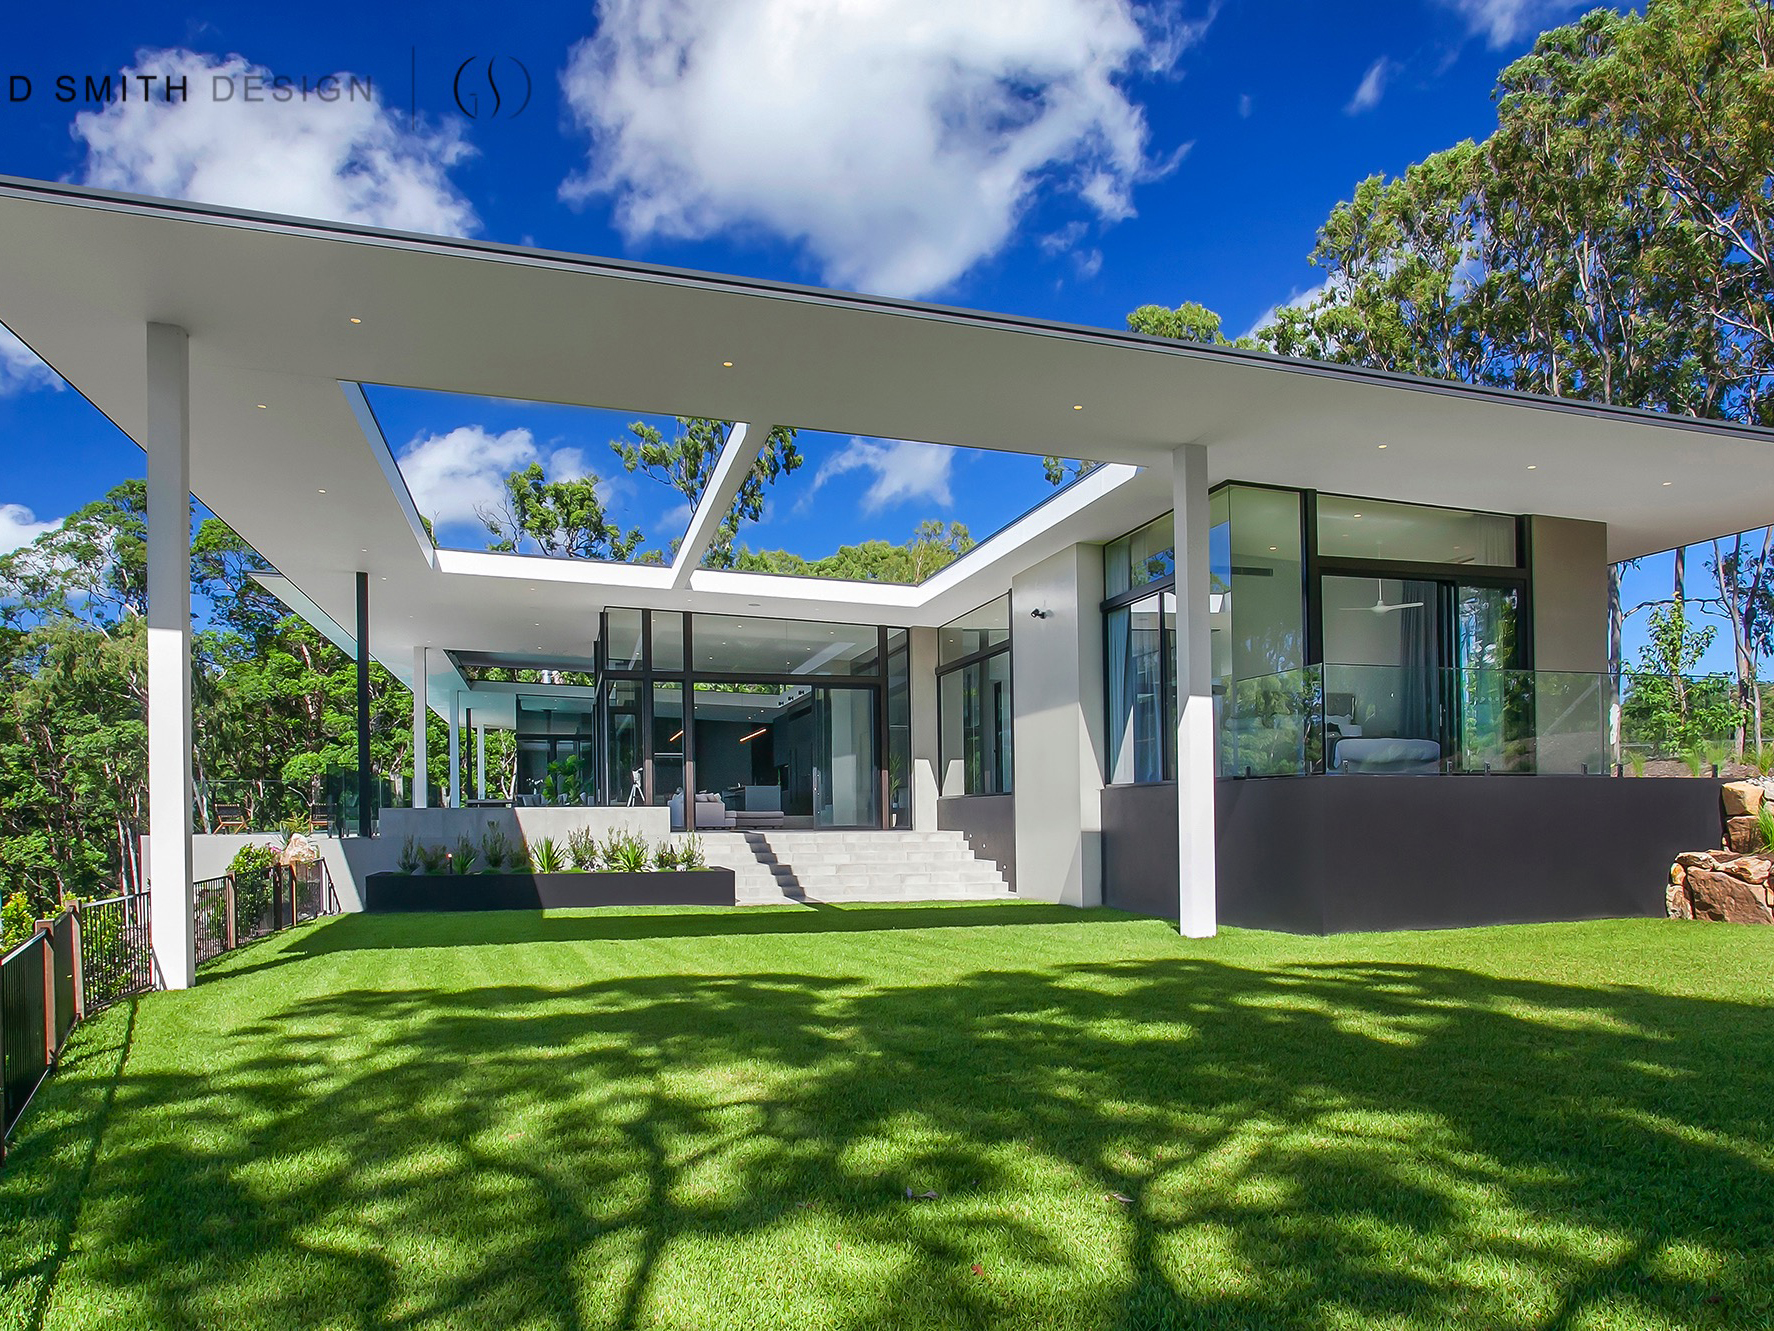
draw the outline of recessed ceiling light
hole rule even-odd
[[[1389,445],[1382,443],[1377,445],[1377,449],[1386,449]]]
[[[722,366],[726,368],[732,368],[734,364],[732,361],[723,361]]]
[[[1533,470],[1537,469],[1537,464],[1528,464],[1527,469],[1529,470]]]
[[[1672,485],[1672,481],[1664,481],[1661,486],[1668,487]]]
[[[1082,404],[1074,404],[1072,409],[1075,411],[1080,411],[1083,409]]]
[[[324,488],[317,488],[317,493],[323,495],[327,493],[327,490]]]
[[[1268,548],[1271,552],[1275,552],[1279,549],[1275,546],[1272,546]]]
[[[354,316],[350,318],[349,322],[355,325],[363,323],[361,318]]]
[[[1363,515],[1359,513],[1355,513],[1351,516],[1356,519],[1360,519]]]
[[[262,410],[267,409],[267,404],[260,403],[256,404],[257,409],[261,409]]]

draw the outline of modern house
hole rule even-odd
[[[572,818],[611,808],[764,846],[775,836],[956,834],[1024,898],[1163,913],[1197,936],[1224,922],[1314,931],[1662,912],[1663,869],[1674,850],[1718,839],[1715,784],[1623,777],[1607,651],[1611,563],[1763,524],[1774,489],[1774,434],[1033,320],[468,241],[412,236],[6,179],[0,182],[0,319],[148,452],[152,849],[157,948],[167,984],[190,982],[191,773],[186,495],[194,492],[277,568],[266,584],[342,646],[414,686],[415,704],[449,719],[452,747],[493,726],[517,732],[521,788]],[[670,563],[653,565],[442,549],[429,536],[366,398],[366,384],[679,414],[736,423]],[[764,440],[775,425],[1085,460],[1097,466],[915,586],[704,568],[704,556]],[[515,685],[482,679],[488,666],[545,671],[571,682]],[[374,832],[365,738],[359,828]]]

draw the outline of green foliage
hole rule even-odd
[[[1622,732],[1627,743],[1649,746],[1653,754],[1673,754],[1695,759],[1704,767],[1708,745],[1721,743],[1738,725],[1742,712],[1726,679],[1715,677],[1689,678],[1716,634],[1715,626],[1690,626],[1680,605],[1652,608],[1646,618],[1647,641],[1641,649],[1639,669],[1627,678],[1621,706]]]
[[[423,845],[419,850],[420,868],[421,872],[431,874],[446,872],[448,867],[449,853],[447,846],[440,843]]]
[[[680,868],[680,859],[678,849],[668,835],[654,849],[652,859],[654,868],[664,871],[671,871]]]
[[[1755,814],[1758,849],[1764,853],[1774,852],[1774,805],[1765,800],[1759,805]]]
[[[563,872],[564,868],[563,858],[553,838],[544,836],[530,851],[530,867],[532,872],[539,874],[554,874]]]
[[[649,846],[644,836],[624,828],[611,829],[606,836],[602,846],[601,859],[605,869],[634,873],[643,872],[647,869],[650,859]]]
[[[255,843],[240,847],[231,861],[228,870],[233,879],[237,928],[244,934],[252,929],[270,909],[275,886],[277,851],[273,846]]]
[[[496,821],[488,820],[487,831],[481,839],[481,859],[486,872],[495,873],[518,867],[520,855],[511,844],[508,837]]]
[[[753,551],[742,546],[733,554],[732,568],[801,576],[913,585],[932,575],[972,548],[974,542],[966,525],[928,520],[920,523],[904,546],[878,540],[843,546],[831,555],[813,561],[785,550]]]
[[[455,874],[467,874],[473,872],[479,851],[472,838],[462,834],[458,839],[451,855],[450,868]]]
[[[27,939],[33,931],[37,917],[24,891],[19,888],[7,895],[0,905],[0,953],[9,952]]]
[[[595,835],[589,826],[581,825],[570,830],[566,839],[566,856],[573,869],[585,872],[596,871],[599,867],[599,847]]]
[[[397,858],[397,866],[401,872],[410,874],[417,872],[421,864],[421,853],[415,837],[409,833],[404,839]]]
[[[628,426],[630,439],[611,441],[611,447],[629,473],[642,474],[677,492],[693,508],[699,503],[734,427],[732,422],[678,416],[675,435],[668,440],[658,428],[637,420]],[[748,471],[702,562],[706,567],[725,568],[734,566],[734,542],[741,524],[758,521],[763,515],[766,488],[803,465],[792,428],[775,426]]]
[[[704,842],[699,834],[693,833],[687,836],[679,848],[679,866],[687,870],[699,870],[707,867]]]
[[[602,483],[596,475],[549,481],[540,462],[531,462],[524,470],[511,472],[505,479],[505,505],[503,509],[482,511],[479,515],[492,539],[489,549],[507,552],[523,551],[527,543],[540,553],[586,559],[629,560],[643,538],[638,528],[624,534],[618,525],[607,521],[599,488]]]

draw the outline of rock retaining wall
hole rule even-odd
[[[1671,918],[1710,920],[1737,923],[1774,924],[1774,851],[1765,845],[1758,816],[1768,793],[1758,782],[1742,781],[1724,784],[1721,794],[1725,849],[1680,853],[1670,870],[1666,896],[1667,911]]]

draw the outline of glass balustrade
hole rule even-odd
[[[1738,748],[1740,717],[1733,682],[1725,677],[1613,676],[1576,672],[1328,664],[1229,681],[1215,693],[1220,776],[1502,774],[1712,776],[1715,771],[1739,774],[1758,766],[1752,733]]]

